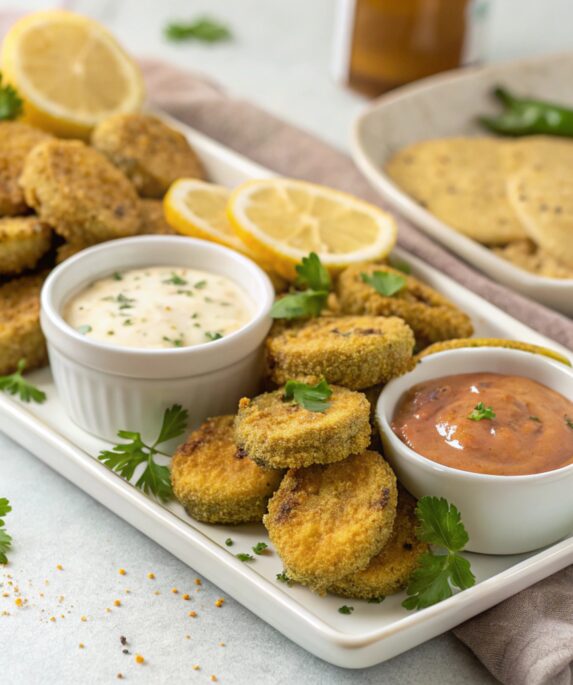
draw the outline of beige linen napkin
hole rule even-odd
[[[379,205],[385,205],[370,188],[348,156],[301,130],[292,126],[247,102],[231,98],[213,83],[160,62],[144,61],[143,65],[150,101],[173,116],[264,166],[282,174],[327,184],[353,193]],[[539,583],[457,628],[454,632],[499,680],[509,685],[572,684],[570,665],[573,661],[573,566]],[[535,329],[573,349],[573,321],[508,290],[478,273],[435,244],[406,221],[399,220],[399,242],[401,246]]]

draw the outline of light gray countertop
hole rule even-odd
[[[0,570],[0,679],[7,685],[63,684],[111,682],[121,672],[129,682],[158,683],[209,682],[212,673],[223,683],[470,683],[494,682],[487,672],[452,635],[444,635],[379,666],[362,671],[347,671],[326,664],[302,650],[230,598],[219,609],[213,604],[221,595],[211,583],[195,584],[196,573],[0,434],[0,496],[9,497],[15,510],[7,516],[7,528],[15,539],[9,566]],[[235,93],[256,101],[278,114],[313,131],[340,147],[346,147],[350,123],[365,101],[334,84],[329,77],[330,44],[333,4],[332,0],[195,0],[81,0],[64,4],[106,22],[134,55],[161,57],[188,68],[207,73]],[[505,0],[494,7],[488,54],[492,59],[567,47],[573,7],[565,0],[539,4],[532,0]],[[164,41],[161,30],[166,21],[204,12],[226,20],[237,36],[233,44],[216,46],[171,46]],[[0,9],[42,9],[55,3],[26,1],[0,3]],[[539,13],[543,14],[544,34],[535,30]],[[15,606],[16,588],[26,603],[21,609]],[[122,654],[121,635],[127,637],[129,654]],[[135,652],[145,656],[145,665],[135,664]],[[188,616],[190,610],[198,611],[196,619]],[[513,20],[519,5],[520,22]],[[189,602],[182,599],[184,592],[191,595]]]

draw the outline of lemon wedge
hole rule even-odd
[[[280,274],[291,281],[296,275],[294,266],[311,252],[317,253],[322,263],[334,273],[354,263],[376,260],[387,256],[395,245],[397,232],[396,223],[390,215],[374,206],[345,193],[323,186],[301,181],[282,178],[270,178],[246,182],[235,189],[230,196],[227,211],[229,219],[236,233],[258,257],[271,265]]]
[[[138,67],[107,30],[94,20],[67,11],[53,10],[26,15],[12,27],[3,42],[0,61],[5,79],[15,87],[24,101],[24,121],[60,136],[87,138],[92,128],[100,121],[114,114],[137,111],[141,106],[144,96],[143,80]]]

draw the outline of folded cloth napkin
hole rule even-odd
[[[142,61],[150,102],[187,124],[262,165],[281,174],[337,187],[383,207],[385,203],[373,190],[347,155],[304,131],[291,125],[247,102],[230,97],[216,85],[198,76],[155,61]],[[399,243],[402,247],[529,326],[573,350],[573,321],[566,317],[511,291],[482,275],[436,244],[406,221],[398,217]]]
[[[374,193],[348,156],[305,132],[244,101],[232,98],[214,84],[194,74],[182,71],[160,62],[142,61],[151,103],[225,145],[278,173],[341,188],[381,206],[385,203]],[[539,583],[457,628],[454,632],[499,680],[509,685],[572,684],[570,665],[573,661],[573,566]],[[404,248],[533,328],[573,349],[573,321],[506,289],[478,273],[437,245],[407,222],[399,218],[399,243]]]

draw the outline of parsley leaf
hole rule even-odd
[[[418,540],[447,549],[447,554],[437,555],[430,551],[421,556],[418,566],[411,575],[407,589],[409,597],[401,604],[407,609],[422,609],[448,598],[453,595],[452,586],[463,590],[475,585],[475,579],[468,561],[458,554],[466,545],[469,538],[461,519],[460,513],[454,505],[450,505],[444,498],[424,497],[417,502],[416,513],[419,523],[416,533]]]
[[[235,555],[239,560],[243,562],[247,562],[254,561],[254,557],[251,555],[247,553],[239,553]]]
[[[326,305],[328,295],[328,291],[322,291],[306,290],[308,291],[288,294],[276,300],[272,307],[270,314],[273,319],[288,319],[314,317],[318,316]]]
[[[12,374],[0,377],[0,390],[12,395],[18,395],[22,402],[27,402],[32,401],[41,404],[46,400],[46,394],[42,391],[26,381],[22,375],[26,365],[26,359],[20,359],[17,365],[17,370]]]
[[[0,564],[7,564],[8,562],[7,553],[11,547],[12,539],[10,535],[6,531],[1,529],[4,527],[4,521],[0,518]],[[8,499],[4,498],[0,498],[0,516],[4,516],[12,510]]]
[[[187,281],[175,273],[173,271],[169,279],[163,280],[162,282],[166,284],[179,285],[187,285],[188,283]]]
[[[160,444],[180,436],[185,430],[188,419],[188,412],[179,405],[174,405],[165,411],[161,429],[158,437],[153,444],[149,445],[143,441],[140,433],[122,430],[118,431],[118,437],[130,442],[116,444],[112,450],[102,450],[98,456],[98,460],[127,480],[131,480],[137,467],[145,463],[145,468],[134,485],[147,494],[152,494],[164,502],[172,498],[172,490],[169,467],[154,462],[154,456],[158,454],[170,456],[156,448]]]
[[[21,116],[23,112],[23,101],[16,90],[10,85],[2,85],[3,76],[0,71],[0,120],[12,120]]]
[[[276,579],[280,582],[288,584],[289,586],[293,584],[293,581],[288,577],[287,573],[284,570],[280,573],[276,574]]]
[[[490,420],[496,417],[496,415],[491,406],[487,407],[481,402],[479,402],[472,411],[467,418],[473,421],[480,421],[484,419]]]
[[[361,280],[375,289],[382,296],[390,297],[402,290],[407,285],[406,277],[400,274],[396,274],[391,272],[379,271],[374,271],[372,275],[362,272],[361,275]]]
[[[368,603],[373,603],[378,604],[382,603],[385,599],[387,597],[383,596],[378,596],[380,597],[372,597],[366,601],[368,601]]]
[[[329,291],[331,287],[331,279],[328,271],[322,264],[317,254],[312,251],[308,256],[302,258],[301,264],[296,265],[295,269],[297,273],[296,285],[316,291]]]
[[[314,386],[293,380],[289,380],[285,385],[283,399],[288,400],[292,400],[306,409],[315,412],[325,412],[331,405],[327,400],[332,396],[332,389],[324,379]]]
[[[354,607],[352,606],[342,605],[344,606],[342,606],[338,608],[338,612],[345,615],[349,615],[354,611]]]
[[[258,555],[260,555],[264,553],[267,548],[268,550],[268,545],[264,542],[258,542],[257,544],[252,547],[253,552]]]
[[[222,334],[218,332],[206,332],[205,334],[206,338],[210,341],[215,341],[220,339],[224,337],[223,336]]]
[[[568,427],[572,429],[573,429],[573,420],[567,416],[565,416],[565,421]]]
[[[229,547],[232,546],[233,546],[234,542],[233,541],[230,537],[225,540],[225,545]]]
[[[232,36],[231,31],[224,25],[214,20],[204,17],[188,23],[180,22],[174,22],[167,25],[165,29],[165,35],[169,40],[177,42],[188,40],[196,40],[211,43],[229,40]]]

